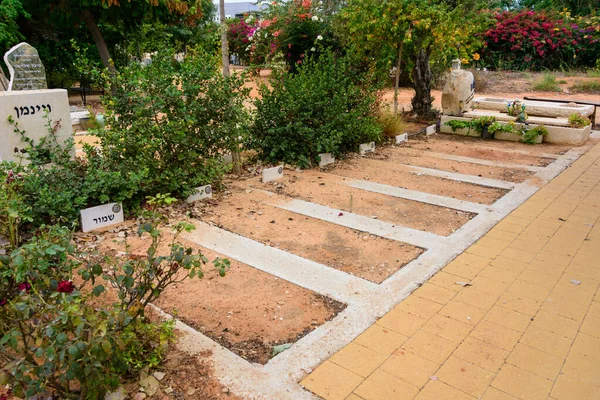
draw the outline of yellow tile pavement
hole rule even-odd
[[[600,145],[596,145],[569,168],[539,191],[468,249],[346,347],[326,361],[302,381],[301,385],[324,399],[405,399],[409,400],[444,399],[517,399],[600,400],[600,219]],[[472,286],[457,286],[456,281],[469,281]]]

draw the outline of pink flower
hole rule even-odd
[[[58,286],[57,291],[61,293],[72,293],[75,289],[75,285],[70,281],[62,281],[58,283]]]
[[[19,284],[18,285],[18,289],[19,291],[23,291],[28,292],[31,287],[31,286],[28,282],[24,282]]]

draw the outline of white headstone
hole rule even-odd
[[[277,167],[270,168],[266,169],[263,169],[262,174],[262,182],[265,183],[278,179],[281,179],[283,176],[283,170],[284,170],[283,166],[279,166]]]
[[[11,161],[18,161],[14,152],[15,147],[21,149],[27,145],[14,130],[14,126],[8,122],[9,115],[18,125],[19,129],[25,131],[26,136],[38,143],[39,139],[49,134],[47,126],[48,120],[45,115],[52,121],[52,127],[56,127],[55,134],[60,144],[72,136],[72,130],[67,93],[65,89],[53,89],[51,90],[21,91],[0,91],[0,160]]]
[[[406,133],[403,134],[395,136],[395,143],[398,144],[405,142],[408,140],[408,134]]]
[[[323,154],[319,154],[320,159],[319,163],[319,167],[323,167],[327,165],[335,163],[335,158],[330,154],[332,153],[321,153]]]
[[[426,134],[427,136],[435,134],[437,130],[437,126],[435,125],[431,125],[426,128]]]
[[[442,109],[444,115],[460,116],[463,112],[471,110],[474,96],[475,86],[474,76],[471,72],[460,69],[460,60],[453,60],[452,65],[452,69],[442,92]]]
[[[8,80],[5,76],[3,71],[1,67],[0,68],[0,91],[7,91],[8,89]]]
[[[374,152],[375,150],[375,142],[369,142],[371,143],[360,144],[359,147],[359,154],[362,155],[363,155],[370,152]]]
[[[233,161],[232,154],[226,154],[222,156],[222,161],[227,164],[229,164],[233,163]]]
[[[80,211],[81,217],[82,232],[88,232],[92,230],[106,227],[124,222],[124,218],[122,205],[118,203],[112,203],[86,209]]]
[[[45,69],[36,49],[27,43],[20,43],[5,53],[4,60],[10,72],[9,91],[14,90],[36,90],[47,89],[46,74]]]
[[[185,202],[190,203],[200,200],[208,198],[212,198],[212,189],[211,185],[206,185],[204,186],[198,187],[196,188],[194,193],[187,198]]]

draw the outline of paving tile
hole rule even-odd
[[[313,372],[304,379],[300,384],[307,389],[323,398],[334,400],[342,400],[349,396],[352,392],[363,380],[363,378],[329,361],[326,361]]]
[[[559,298],[564,298],[570,301],[578,303],[586,306],[590,304],[594,297],[594,294],[589,292],[580,290],[574,285],[570,283],[568,284],[564,284],[560,283],[562,284],[557,284],[550,294],[548,295],[548,299],[553,300]]]
[[[484,268],[479,274],[481,276],[508,284],[512,283],[518,276],[520,274],[517,272],[508,270],[491,265]]]
[[[575,280],[581,282],[576,286],[580,290],[587,291],[592,293],[596,293],[600,285],[600,281],[573,271],[568,268],[566,272],[559,280],[559,284],[564,285],[574,284],[570,281]]]
[[[452,300],[445,306],[440,310],[439,314],[445,316],[452,318],[460,322],[466,323],[470,325],[474,325],[478,323],[484,316],[486,312],[479,308],[454,300]]]
[[[408,337],[394,332],[376,324],[373,325],[356,338],[354,342],[384,355],[390,355],[399,348],[404,343],[408,340]]]
[[[535,284],[519,280],[514,281],[508,289],[508,291],[524,297],[527,297],[535,300],[542,301],[546,299],[550,293],[551,289],[542,287]]]
[[[518,250],[531,252],[533,253],[541,251],[545,245],[546,245],[547,241],[534,241],[520,240],[518,239],[510,244],[510,248]]]
[[[496,225],[495,229],[496,229],[513,233],[518,233],[516,234],[523,232],[525,228],[522,226],[517,225],[508,223],[509,222],[502,221]]]
[[[491,386],[490,386],[482,398],[482,400],[518,400],[517,398]]]
[[[366,400],[410,400],[415,397],[419,390],[418,388],[382,370],[377,370],[354,391],[355,394]]]
[[[510,364],[505,364],[493,381],[492,386],[516,397],[521,399],[532,400],[545,400],[549,396],[552,385],[551,381],[529,372],[516,367]]]
[[[429,279],[428,283],[448,289],[456,292],[460,292],[463,288],[462,286],[456,284],[457,281],[465,281],[462,278],[445,272],[446,271],[442,270]]]
[[[482,268],[460,263],[455,261],[453,261],[445,267],[443,270],[448,273],[458,276],[463,280],[470,280],[477,276],[480,272]]]
[[[369,375],[386,360],[387,356],[360,345],[352,342],[331,357],[329,360],[334,363],[347,369],[356,374],[366,378]]]
[[[519,332],[524,332],[531,322],[531,317],[527,315],[499,306],[494,306],[483,319],[485,320]]]
[[[569,338],[574,339],[577,333],[580,324],[576,321],[567,317],[541,310],[535,317],[531,325],[550,331]]]
[[[502,250],[508,247],[512,243],[509,241],[505,241],[498,239],[492,238],[487,236],[483,236],[483,237],[479,239],[477,243],[484,246],[495,249]]]
[[[497,229],[494,228],[487,233],[486,236],[506,241],[511,242],[517,238],[518,234]]]
[[[498,296],[502,295],[505,292],[509,285],[498,281],[480,276],[475,277],[470,283],[472,284],[474,289],[487,293]]]
[[[565,359],[557,357],[534,348],[521,343],[519,343],[511,353],[506,362],[550,380],[554,381],[558,375]]]
[[[593,400],[600,399],[600,387],[591,384],[568,374],[561,374],[557,379],[551,393],[552,397],[558,400]]]
[[[470,336],[509,351],[513,349],[521,336],[521,333],[487,321],[481,321],[471,333]]]
[[[498,372],[501,367],[510,353],[508,351],[472,337],[467,337],[456,350],[453,354],[453,356],[457,357],[494,373]]]
[[[421,318],[428,319],[434,315],[442,308],[441,304],[425,299],[415,296],[410,296],[400,303],[395,309],[401,311],[414,315]]]
[[[429,381],[431,376],[438,370],[439,364],[436,363],[409,352],[400,350],[385,361],[385,363],[380,367],[385,371],[417,387],[421,388]]]
[[[473,254],[466,253],[462,253],[454,259],[454,261],[463,264],[470,265],[477,268],[481,269],[486,266],[492,261],[490,258],[478,256]]]
[[[587,333],[585,334],[591,335],[597,338],[600,338],[600,318],[590,317],[592,316],[588,316],[584,319],[583,323],[580,328],[580,332]]]
[[[556,264],[562,266],[568,266],[571,261],[573,257],[571,257],[575,254],[574,250],[569,257],[569,255],[563,255],[552,252],[546,250],[542,250],[544,251],[539,252],[535,258],[535,259],[540,261],[545,262],[552,264]]]
[[[541,272],[549,275],[553,275],[559,277],[562,275],[567,267],[565,266],[554,264],[539,260],[534,260],[525,268],[532,271]]]
[[[471,254],[480,256],[486,258],[492,259],[498,256],[503,250],[498,249],[490,248],[489,247],[477,244],[473,244],[467,251],[468,254]]]
[[[555,286],[559,279],[559,277],[553,275],[547,274],[537,271],[532,271],[527,269],[519,275],[518,280],[531,283],[536,285],[547,289],[551,289]]]
[[[505,258],[512,259],[517,261],[526,262],[531,262],[535,258],[536,254],[531,252],[516,249],[509,247],[500,253],[501,256]]]
[[[570,350],[573,341],[574,340],[563,336],[538,327],[531,324],[521,338],[520,342],[529,346],[561,358],[566,358]]]
[[[438,379],[451,386],[475,397],[481,397],[496,374],[453,356],[451,356],[442,366],[436,374]]]
[[[399,310],[393,309],[375,323],[378,325],[399,334],[406,336],[412,336],[415,332],[419,330],[421,326],[425,324],[427,320]]]
[[[597,360],[575,352],[571,352],[567,358],[562,370],[563,373],[571,375],[597,386],[600,386],[600,362]]]
[[[564,298],[557,298],[545,301],[540,309],[542,310],[561,315],[575,320],[579,322],[583,321],[584,318],[588,310],[588,307],[580,304],[569,301]]]
[[[467,287],[457,295],[456,294],[455,300],[460,302],[474,306],[483,310],[488,310],[497,302],[498,296],[483,292],[473,288],[474,287]]]
[[[365,400],[360,397],[354,394],[352,394],[345,399],[346,400]]]
[[[592,359],[596,359],[600,364],[600,339],[590,335],[585,334],[580,332],[575,339],[571,351],[575,353],[578,353]]]
[[[522,262],[507,258],[499,256],[493,260],[489,265],[500,268],[519,273],[526,269],[529,264],[525,262]]]
[[[430,319],[421,329],[426,332],[431,333],[454,342],[461,342],[469,333],[472,329],[472,325],[457,321],[454,319],[438,314]]]
[[[600,318],[600,302],[596,301],[593,301],[589,307],[587,316],[590,317],[596,318]]]
[[[445,304],[453,298],[457,294],[454,291],[434,285],[430,283],[425,283],[413,293],[413,295],[441,304]]]
[[[430,380],[425,386],[417,396],[414,400],[475,400],[476,398],[465,393],[450,386],[445,383],[438,380]]]
[[[458,344],[433,334],[420,330],[407,341],[401,348],[401,350],[411,352],[436,363],[440,364],[454,351]]]
[[[507,291],[499,299],[496,304],[499,306],[507,308],[511,310],[520,312],[531,317],[535,315],[539,310],[542,305],[542,301],[537,300],[533,299],[508,291]]]

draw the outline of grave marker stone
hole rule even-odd
[[[194,193],[187,198],[185,202],[190,203],[200,200],[208,198],[212,198],[212,189],[211,185],[206,185],[204,186],[198,187],[196,188]]]
[[[283,178],[283,170],[284,170],[283,166],[279,166],[277,167],[270,168],[266,169],[263,169],[262,174],[262,182],[265,183],[269,182],[274,180]]]
[[[84,232],[88,232],[92,230],[118,224],[124,222],[124,218],[122,205],[118,203],[111,203],[103,205],[80,210],[82,231]]]
[[[437,128],[437,126],[435,125],[431,125],[426,128],[426,134],[427,136],[431,135],[436,134]]]
[[[4,60],[9,70],[11,76],[8,87],[8,91],[33,90],[47,89],[46,75],[44,66],[39,57],[37,50],[32,46],[26,43],[20,43],[5,53]]]
[[[398,144],[405,142],[408,140],[408,134],[406,133],[403,134],[395,136],[395,143]]]
[[[3,71],[1,67],[0,68],[0,91],[7,91],[8,89],[8,80],[5,76]]]
[[[52,127],[56,127],[55,134],[58,141],[62,143],[72,136],[72,130],[67,93],[65,89],[53,89],[51,90],[19,91],[0,91],[0,144],[0,160],[11,161],[20,161],[15,157],[14,148],[22,149],[28,145],[22,140],[20,135],[14,132],[14,126],[8,122],[9,115],[18,125],[19,129],[25,131],[26,135],[38,144],[40,138],[48,135],[46,114],[52,123]]]
[[[319,167],[323,167],[327,165],[335,163],[335,158],[330,154],[332,153],[321,153],[323,154],[319,154],[320,159],[319,163]]]
[[[376,151],[375,150],[375,142],[369,142],[371,143],[360,144],[359,147],[359,153],[360,155],[364,155],[367,153]]]

